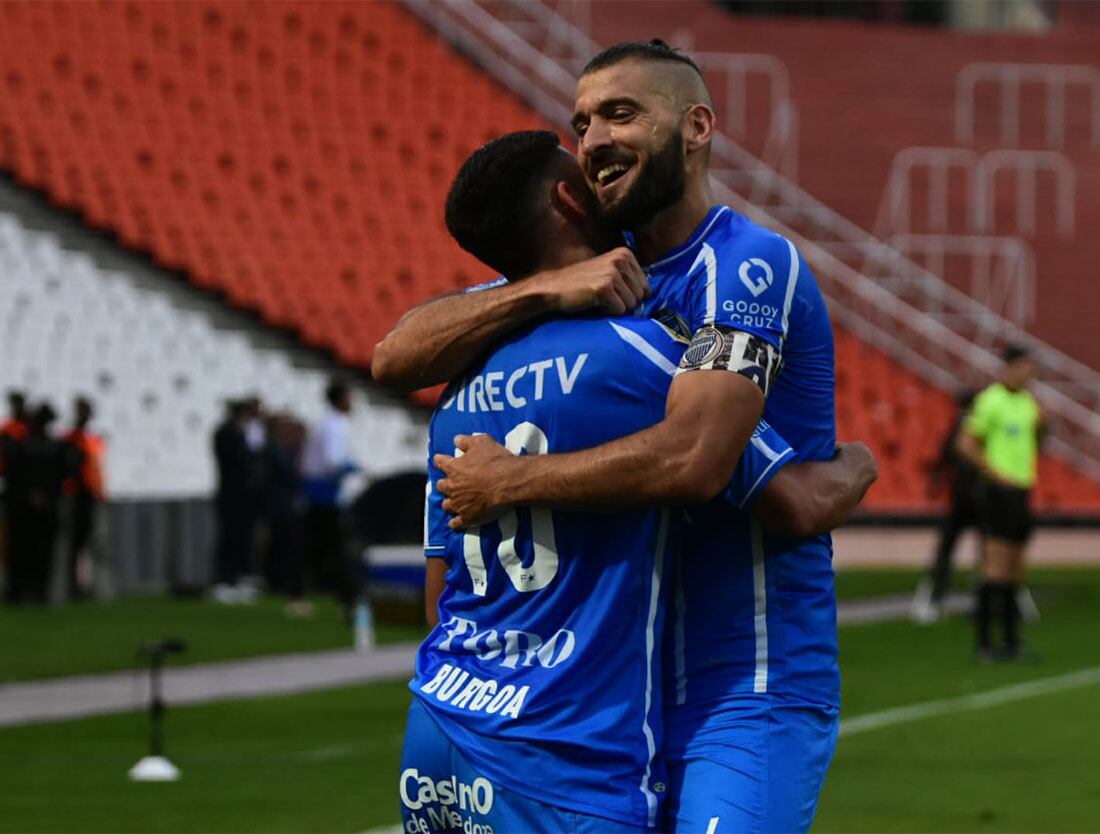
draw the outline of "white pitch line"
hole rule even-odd
[[[1100,683],[1100,667],[1092,667],[1078,671],[998,688],[975,694],[953,698],[934,700],[866,714],[842,721],[839,736],[848,736],[881,728],[933,717],[983,709],[1026,699],[1088,686]]]

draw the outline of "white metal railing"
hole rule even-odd
[[[725,92],[724,106],[718,105],[720,129],[742,143],[748,138],[750,128],[747,107],[750,78],[760,78],[766,84],[768,93],[768,115],[764,143],[760,156],[765,163],[793,181],[797,181],[797,113],[789,94],[790,84],[786,65],[778,58],[767,54],[692,52],[692,57],[709,80],[717,75]]]
[[[1035,388],[1052,418],[1051,447],[1100,478],[1100,375],[1050,348],[827,207],[724,134],[716,134],[712,143],[712,170],[719,196],[735,209],[791,238],[815,270],[837,322],[939,386],[949,390],[986,381],[1000,366],[994,352],[1010,341],[1027,345],[1035,358],[1043,381]],[[406,6],[562,129],[569,130],[577,71],[600,47],[540,0],[442,0],[429,3],[404,0]],[[905,277],[906,296],[894,295],[854,269],[873,253],[881,267]],[[942,321],[930,316],[926,309],[943,310]]]
[[[950,274],[948,259],[961,259],[969,264],[969,295],[994,312],[1021,326],[1027,325],[1034,318],[1035,300],[1035,256],[1031,247],[1020,238],[978,235],[914,234],[904,233],[890,236],[886,241],[888,246],[921,263],[934,274],[945,277]],[[902,288],[891,285],[896,276],[888,273],[883,279],[885,285],[901,293]],[[875,277],[874,264],[868,264],[865,274]]]
[[[980,160],[977,181],[980,191],[975,201],[979,207],[982,222],[979,228],[983,231],[991,231],[994,225],[997,176],[1010,171],[1015,177],[1015,231],[1033,235],[1036,231],[1038,207],[1039,174],[1045,171],[1052,175],[1055,189],[1055,223],[1057,232],[1062,238],[1071,239],[1075,232],[1076,174],[1073,164],[1062,153],[1051,151],[1028,151],[1002,149],[989,151]]]
[[[955,136],[958,143],[974,142],[977,104],[976,89],[981,84],[993,85],[999,92],[997,99],[997,145],[1012,147],[1019,145],[1021,123],[1024,118],[1021,106],[1021,85],[1026,84],[1042,85],[1044,89],[1044,136],[1047,147],[1059,148],[1065,146],[1067,121],[1066,94],[1074,88],[1081,88],[1088,96],[1090,111],[1089,132],[1092,145],[1100,145],[1100,68],[1087,65],[1000,63],[977,62],[964,66],[957,75],[955,99]],[[1027,119],[1040,118],[1040,114],[1028,113]]]
[[[927,172],[928,181],[927,218],[922,228],[930,232],[946,233],[953,225],[949,216],[951,201],[950,179],[953,172],[960,174],[965,181],[968,223],[973,231],[982,228],[981,205],[973,196],[978,193],[977,178],[979,156],[973,150],[954,148],[920,147],[907,147],[897,152],[893,160],[873,228],[876,235],[882,237],[897,233],[909,233],[916,224],[913,217],[913,177],[916,170]]]
[[[964,148],[910,147],[901,150],[895,155],[873,228],[880,237],[913,231],[918,225],[921,231],[946,233],[959,227],[949,216],[953,197],[959,194],[951,188],[952,173],[964,182],[963,198],[969,232],[994,233],[999,178],[1008,172],[1015,177],[1015,190],[1013,205],[1015,225],[1011,232],[1032,235],[1037,231],[1041,173],[1049,173],[1054,193],[1054,228],[1062,238],[1073,238],[1076,220],[1076,172],[1070,160],[1058,151],[993,150],[982,155]],[[928,179],[925,224],[916,224],[913,214],[914,194],[913,180],[915,171],[924,171]]]

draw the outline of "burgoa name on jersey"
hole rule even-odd
[[[471,413],[495,411],[500,412],[507,408],[520,409],[526,406],[529,398],[535,401],[543,400],[547,386],[546,377],[549,370],[552,378],[556,377],[562,395],[571,394],[588,357],[588,353],[580,353],[569,366],[565,357],[561,356],[529,363],[509,371],[492,371],[476,375],[462,383],[458,389],[450,393],[439,408],[446,410],[455,407],[457,411]]]
[[[433,695],[439,702],[448,704],[453,708],[464,709],[471,712],[484,712],[493,715],[499,712],[501,716],[514,719],[519,717],[531,688],[528,684],[518,688],[510,683],[502,687],[494,678],[481,679],[460,668],[444,663],[432,679],[420,687],[420,691],[426,695]]]

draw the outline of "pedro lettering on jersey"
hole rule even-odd
[[[425,554],[447,561],[446,587],[439,601],[440,622],[420,647],[412,688],[419,725],[426,719],[453,746],[452,757],[495,785],[499,809],[514,795],[600,820],[607,831],[612,823],[640,830],[656,826],[667,783],[658,754],[662,741],[662,638],[670,559],[678,537],[678,522],[666,511],[593,514],[519,507],[479,529],[451,532],[438,492],[430,487],[441,473],[430,468]],[[477,368],[449,388],[432,418],[429,453],[450,448],[457,433],[487,432],[515,454],[537,454],[591,447],[650,426],[662,419],[667,391],[682,356],[685,344],[659,323],[639,318],[549,321],[501,345]],[[729,490],[736,497],[761,489],[780,462],[748,454]],[[764,425],[771,444],[793,453]],[[424,762],[405,761],[425,776]],[[517,821],[500,809],[496,820]]]

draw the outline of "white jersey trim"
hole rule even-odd
[[[782,340],[785,341],[788,331],[788,320],[799,275],[800,268],[799,263],[799,256],[796,248],[792,242],[784,238],[790,252],[791,260],[782,316]]]
[[[650,343],[643,338],[635,331],[612,322],[609,322],[611,326],[624,342],[634,348],[653,364],[670,376],[675,376],[678,366],[672,362]]]
[[[730,211],[730,207],[722,205],[710,221],[699,235],[699,241],[701,241],[707,236],[714,225],[726,212]],[[645,268],[648,270],[660,267],[686,254],[692,250],[689,248],[652,263]]]
[[[650,787],[649,782],[652,772],[652,765],[657,753],[654,735],[650,723],[650,714],[653,698],[653,666],[655,647],[655,624],[660,598],[661,579],[664,561],[669,519],[669,514],[667,510],[660,513],[650,590],[649,606],[645,630],[646,652],[646,682],[642,728],[647,747],[647,761],[640,788],[647,802],[649,827],[655,827],[657,822],[658,799]]]
[[[762,527],[754,519],[751,523],[751,536],[753,561],[754,595],[755,661],[754,693],[766,693],[768,681],[768,642],[767,619],[767,588]]]
[[[753,446],[763,454],[770,462],[752,485],[738,506],[738,509],[744,509],[747,503],[752,499],[761,483],[778,464],[793,455],[793,450],[789,449],[782,452],[778,452],[769,447],[761,437],[754,435],[750,440]]]

